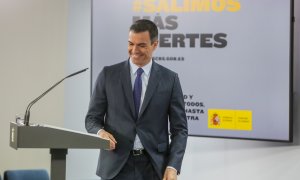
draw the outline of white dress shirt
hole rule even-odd
[[[143,70],[144,71],[141,76],[142,82],[142,88],[140,106],[139,112],[142,106],[145,95],[146,90],[147,88],[148,82],[150,75],[152,64],[152,59],[149,63],[142,67],[141,67]],[[139,67],[133,63],[131,59],[129,60],[130,66],[130,71],[131,79],[132,89],[134,88],[134,84],[137,74],[137,70]],[[144,148],[138,136],[139,135],[136,135],[134,143],[134,145],[133,149],[144,149]]]

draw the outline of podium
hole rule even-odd
[[[49,148],[51,156],[51,173],[50,171],[51,180],[62,180],[66,178],[66,156],[69,148],[74,149],[109,149],[109,140],[99,138],[99,136],[92,134],[84,133],[63,128],[48,125],[44,125],[26,126],[11,122],[10,125],[10,146],[15,149],[22,148]]]

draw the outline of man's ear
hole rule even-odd
[[[159,41],[157,40],[152,43],[153,49],[154,50],[157,48]]]

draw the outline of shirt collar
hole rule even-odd
[[[143,70],[145,74],[145,75],[149,76],[153,61],[152,63],[152,59],[150,62],[142,67],[141,67]],[[136,74],[136,72],[139,67],[135,64],[133,63],[131,59],[129,60],[131,72],[132,74]]]

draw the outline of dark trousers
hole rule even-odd
[[[151,162],[150,158],[148,154],[144,154],[136,156],[135,156],[131,154],[126,163],[117,176],[112,179],[113,180],[160,180],[160,179],[155,170]],[[105,180],[107,179],[103,179],[101,180]]]

